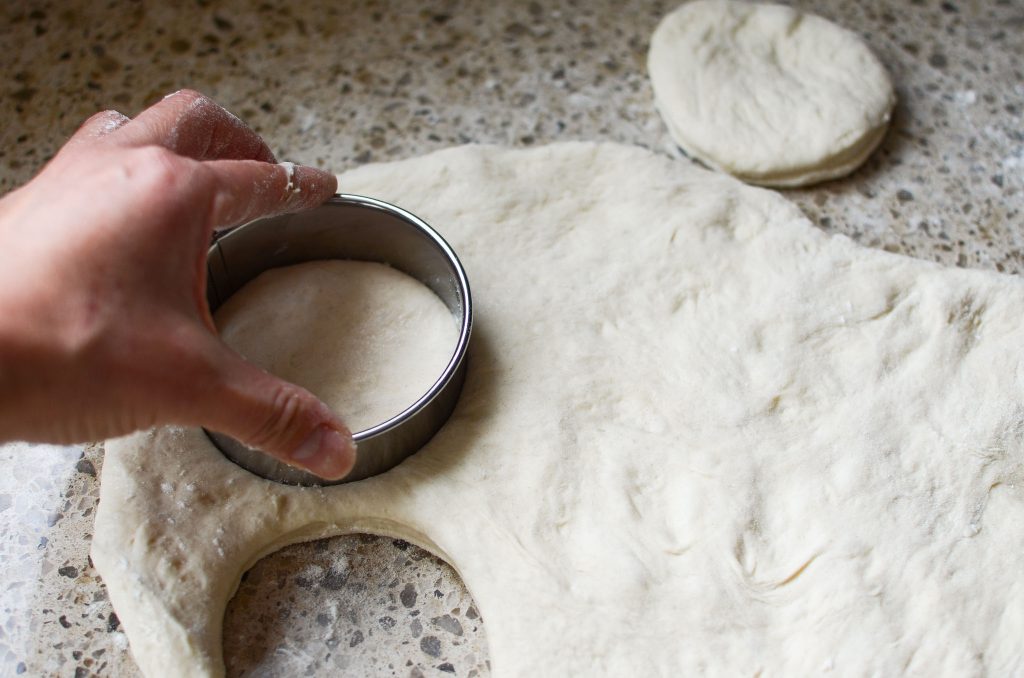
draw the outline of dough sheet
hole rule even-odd
[[[92,553],[141,669],[149,676],[220,676],[222,613],[243,572],[261,557],[291,542],[363,531],[407,539],[443,557],[460,572],[486,622],[494,676],[808,675],[833,670],[842,675],[1011,675],[1024,669],[1024,326],[1024,284],[1016,277],[940,266],[858,246],[845,237],[825,235],[779,195],[633,147],[570,142],[523,151],[470,145],[396,163],[365,166],[340,176],[343,190],[392,201],[434,224],[459,253],[472,283],[477,315],[465,391],[450,421],[426,448],[383,476],[324,489],[286,487],[255,477],[223,458],[198,429],[162,428],[108,442]]]

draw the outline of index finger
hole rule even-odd
[[[337,189],[337,179],[333,174],[311,167],[289,163],[274,164],[246,161],[215,161],[202,164],[203,169],[211,173],[213,192],[211,222],[214,229],[237,225],[259,218],[311,208],[325,202]]]
[[[275,163],[276,159],[262,138],[237,117],[203,94],[192,90],[181,90],[167,96],[109,135],[117,142],[132,146],[159,145],[183,156],[197,160],[254,160]]]

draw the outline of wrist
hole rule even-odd
[[[18,424],[25,419],[23,410],[26,400],[34,399],[24,391],[31,386],[26,371],[26,363],[29,356],[27,350],[29,343],[25,338],[21,320],[9,308],[0,303],[0,442],[27,437]]]
[[[9,295],[0,294],[0,441],[20,439],[35,440],[47,437],[45,430],[49,425],[51,396],[55,396],[52,383],[54,375],[62,371],[63,355],[52,328],[47,328],[40,315],[25,308]]]

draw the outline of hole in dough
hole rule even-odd
[[[229,603],[224,617],[224,657],[228,676],[257,675],[291,676],[306,675],[406,675],[418,668],[425,674],[436,673],[438,667],[449,663],[458,675],[487,674],[489,664],[483,621],[471,597],[455,570],[440,558],[408,542],[375,535],[353,534],[291,545],[260,559],[243,577],[238,590]]]

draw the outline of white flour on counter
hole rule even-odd
[[[75,470],[75,464],[83,455],[82,447],[15,443],[0,444],[0,537],[0,609],[3,620],[0,626],[0,666],[13,671],[17,662],[28,655],[31,642],[40,630],[31,628],[27,622],[35,597],[39,592],[46,562],[42,555],[46,545],[46,534],[54,524],[62,518],[62,494]]]

